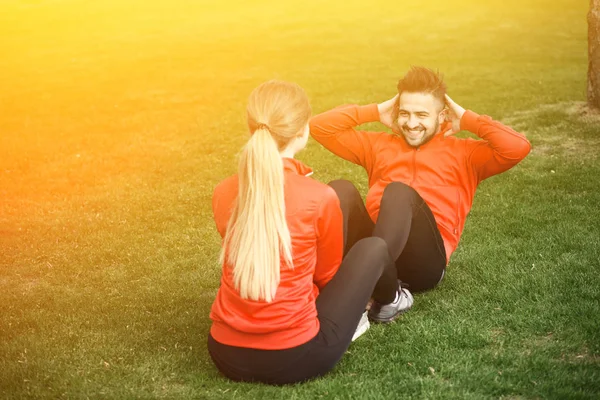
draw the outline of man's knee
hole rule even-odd
[[[395,200],[408,201],[412,204],[418,199],[420,198],[419,194],[412,187],[401,182],[392,182],[386,186],[383,193],[382,201],[387,198],[390,198]]]
[[[329,186],[333,188],[337,195],[340,201],[354,201],[358,199],[362,199],[357,189],[353,184],[353,183],[347,180],[339,179],[341,180],[335,180],[328,183]]]

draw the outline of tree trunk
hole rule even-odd
[[[588,15],[588,47],[589,55],[588,78],[588,89],[587,91],[588,105],[592,108],[600,110],[600,0],[590,0],[590,9]]]

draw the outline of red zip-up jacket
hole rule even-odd
[[[318,333],[320,326],[315,301],[320,291],[337,272],[343,256],[343,219],[338,197],[331,187],[307,177],[312,173],[311,169],[294,159],[284,158],[284,191],[287,223],[291,236],[292,247],[293,269],[282,265],[280,272],[280,282],[272,302],[242,299],[234,286],[232,266],[226,263],[222,266],[221,284],[209,315],[212,320],[211,335],[218,342],[232,346],[262,349],[286,349],[306,343]],[[223,180],[215,189],[212,202],[214,217],[220,236],[224,237],[238,191],[238,180],[236,175]]]
[[[312,137],[333,153],[349,161],[364,167],[368,174],[369,188],[366,200],[366,207],[373,221],[377,221],[381,199],[385,187],[392,182],[403,182],[416,190],[429,206],[434,216],[445,245],[447,261],[455,250],[461,236],[466,218],[471,208],[476,188],[482,180],[505,171],[514,166],[529,153],[531,145],[523,135],[498,122],[469,110],[465,112],[460,122],[462,129],[472,132],[484,140],[465,139],[439,134],[420,147],[414,148],[407,144],[403,137],[382,132],[356,131],[355,127],[364,123],[379,121],[377,104],[363,106],[353,105],[342,106],[311,118],[310,127]],[[450,126],[444,125],[442,132]]]

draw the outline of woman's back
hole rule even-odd
[[[264,349],[281,349],[293,347],[306,342],[315,336],[319,329],[315,301],[321,288],[334,276],[341,262],[343,250],[343,221],[338,199],[333,188],[307,177],[313,171],[296,160],[284,158],[284,192],[286,213],[285,217],[291,237],[292,246],[293,268],[288,268],[283,261],[280,270],[280,282],[272,301],[243,299],[234,284],[232,266],[224,261],[220,288],[211,311],[212,326],[211,333],[218,342],[234,346]],[[215,190],[213,198],[213,212],[218,231],[224,238],[238,190],[238,175],[222,181]]]

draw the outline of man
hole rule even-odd
[[[368,316],[374,322],[390,322],[412,306],[413,298],[410,291],[417,292],[433,288],[441,281],[451,255],[457,246],[478,185],[482,180],[510,169],[528,154],[531,146],[523,135],[500,123],[462,107],[446,95],[446,86],[438,73],[424,67],[413,67],[398,83],[398,93],[394,98],[379,104],[342,106],[316,116],[310,122],[312,137],[336,155],[365,168],[369,178],[369,189],[366,200],[366,211],[359,194],[353,186],[340,181],[332,182],[342,204],[355,210],[353,224],[362,224],[363,234],[383,237],[396,264],[396,276],[386,273],[381,277],[373,294],[375,301]],[[353,129],[359,124],[379,121],[395,133],[357,131]],[[461,139],[451,135],[463,129],[470,131],[482,139]],[[360,238],[346,238],[354,242]],[[367,210],[370,219],[363,216]]]

